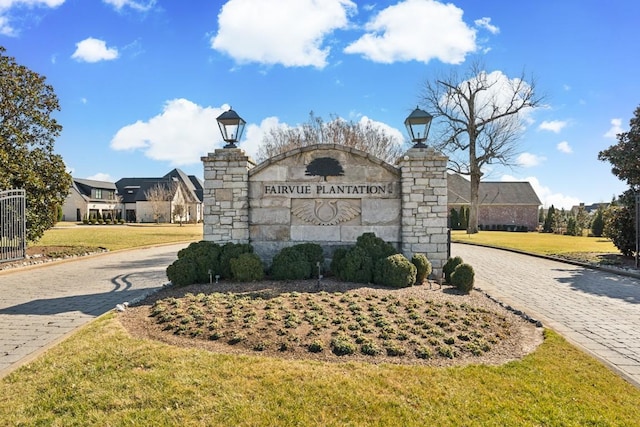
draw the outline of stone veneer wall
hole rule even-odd
[[[447,184],[446,167],[448,158],[430,148],[410,148],[398,163],[401,169],[402,183],[402,253],[409,258],[415,253],[425,253],[433,266],[433,276],[440,278],[442,274],[442,268],[448,257],[448,231]]]
[[[204,239],[221,244],[229,242],[251,243],[255,250],[267,263],[283,247],[305,242],[320,243],[329,258],[335,248],[353,245],[363,232],[373,232],[384,240],[394,244],[409,258],[415,253],[425,253],[434,267],[433,277],[440,278],[442,266],[447,258],[447,210],[446,157],[430,149],[411,148],[398,162],[396,167],[356,149],[332,144],[322,144],[296,149],[271,158],[257,166],[240,149],[220,149],[202,158],[205,172],[204,201]],[[318,173],[311,164],[319,159],[323,162],[324,173]],[[338,163],[337,171],[332,169]]]
[[[248,243],[250,238],[249,231],[248,171],[256,165],[243,151],[237,148],[231,149],[218,149],[201,159],[204,165],[204,239],[222,244],[229,242],[236,243]]]

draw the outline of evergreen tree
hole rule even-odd
[[[591,225],[591,232],[593,236],[597,237],[601,237],[603,233],[604,226],[603,213],[603,209],[599,207],[597,211],[596,212]]]
[[[554,232],[555,220],[555,209],[553,205],[551,205],[548,210],[546,218],[544,222],[543,229],[542,231],[546,233],[552,233]]]
[[[450,211],[450,228],[454,230],[460,230],[460,222],[458,213],[456,209],[452,208]]]
[[[54,141],[60,134],[62,128],[51,115],[59,108],[58,99],[52,87],[46,83],[44,77],[17,63],[13,57],[4,55],[5,48],[0,45],[0,189],[24,189],[26,193],[26,202],[27,240],[32,241],[39,239],[45,231],[53,226],[57,218],[57,207],[63,204],[71,184],[71,177],[66,171],[66,167],[60,155],[54,154]]]
[[[640,143],[640,106],[634,112],[634,116],[630,121],[630,130],[617,135],[618,143],[598,153],[598,160],[611,162],[612,168],[612,173],[629,185],[629,189],[619,197],[619,203],[615,206],[610,206],[605,213],[603,234],[611,239],[618,249],[625,255],[631,255],[635,249],[635,221],[635,194],[640,193]]]

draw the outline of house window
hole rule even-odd
[[[98,199],[102,199],[102,190],[100,189],[95,189],[95,198]]]

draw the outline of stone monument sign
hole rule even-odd
[[[394,166],[359,150],[335,144],[320,144],[292,150],[271,158],[257,165],[238,148],[219,149],[202,158],[205,173],[204,200],[204,239],[220,243],[250,243],[263,260],[268,261],[284,247],[300,243],[311,242],[320,244],[329,258],[335,248],[353,245],[361,234],[370,232],[394,245],[409,258],[415,253],[425,253],[434,266],[434,276],[439,277],[447,255],[447,216],[446,157],[428,148],[411,148]]]

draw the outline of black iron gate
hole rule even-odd
[[[0,262],[22,259],[26,256],[26,215],[25,190],[6,190],[0,192]]]

